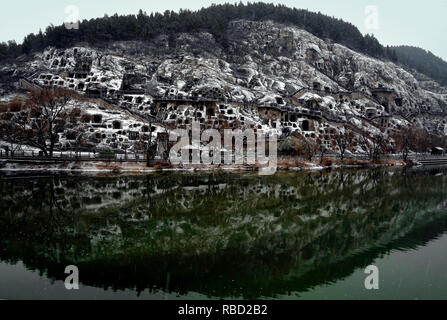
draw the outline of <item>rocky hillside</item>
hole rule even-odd
[[[13,63],[0,65],[0,93],[4,101],[27,89],[50,86],[68,88],[126,110],[147,123],[156,122],[168,127],[185,127],[195,120],[200,122],[204,128],[252,128],[265,132],[273,132],[281,136],[295,132],[320,141],[330,149],[336,150],[333,141],[334,135],[348,127],[373,134],[383,133],[390,136],[398,128],[415,124],[435,134],[444,135],[446,130],[447,89],[425,77],[405,70],[392,62],[375,59],[328,40],[321,39],[304,30],[268,21],[262,22],[235,20],[229,24],[226,45],[222,45],[209,33],[180,33],[173,35],[161,35],[148,42],[111,42],[100,48],[81,43],[69,49],[46,48],[44,52],[16,59]],[[360,145],[353,144],[352,151],[364,151]],[[107,141],[107,136],[99,140],[98,145]]]

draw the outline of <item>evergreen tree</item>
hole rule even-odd
[[[323,14],[284,6],[265,3],[245,3],[215,5],[195,11],[181,10],[177,13],[167,10],[162,14],[153,12],[149,15],[141,10],[135,15],[118,15],[82,21],[79,26],[79,30],[68,30],[63,25],[56,26],[51,25],[37,35],[31,34],[26,37],[21,46],[13,42],[0,44],[0,60],[14,58],[23,53],[27,54],[42,50],[49,45],[61,48],[72,46],[77,42],[86,42],[93,45],[99,45],[104,42],[111,41],[144,40],[150,40],[161,34],[168,34],[170,46],[175,46],[175,34],[183,32],[196,32],[205,31],[210,32],[224,48],[227,43],[227,28],[231,20],[242,19],[257,21],[272,20],[279,23],[291,24],[308,31],[321,38],[330,40],[348,47],[359,52],[378,58],[387,59],[415,69],[445,84],[447,83],[447,75],[446,62],[423,50],[409,47],[383,47],[373,35],[364,35],[352,24]]]

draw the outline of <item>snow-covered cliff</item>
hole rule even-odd
[[[372,58],[330,41],[318,38],[306,31],[268,21],[260,22],[237,20],[230,23],[227,44],[223,48],[209,33],[177,34],[171,39],[164,34],[150,42],[111,42],[98,49],[81,44],[67,49],[48,48],[43,52],[0,67],[1,78],[0,91],[2,96],[11,95],[19,86],[18,79],[25,79],[36,85],[63,87],[81,92],[128,110],[145,121],[150,119],[184,127],[196,119],[206,128],[227,125],[231,127],[249,127],[264,131],[286,132],[297,131],[315,139],[320,139],[330,148],[331,133],[348,124],[366,131],[390,134],[399,127],[414,123],[438,134],[445,134],[445,111],[447,107],[447,89],[414,72],[407,71],[393,63]]]

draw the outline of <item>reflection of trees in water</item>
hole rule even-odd
[[[0,207],[2,211],[0,231],[6,235],[2,245],[8,251],[2,251],[3,259],[22,260],[31,267],[47,271],[51,277],[60,277],[64,264],[75,263],[83,269],[82,282],[102,287],[135,288],[140,291],[147,288],[165,288],[166,274],[170,273],[170,291],[183,293],[196,291],[213,296],[239,296],[251,298],[304,290],[315,285],[337,280],[370,263],[379,255],[395,247],[404,248],[423,241],[419,230],[444,230],[445,217],[437,212],[446,207],[443,192],[446,178],[429,172],[412,173],[399,170],[389,171],[339,171],[331,173],[284,173],[271,177],[260,177],[254,174],[168,174],[141,177],[41,179],[26,183],[2,181]]]
[[[29,240],[34,239],[40,241],[50,240],[56,234],[63,233],[66,229],[67,225],[73,217],[70,217],[70,212],[66,210],[66,203],[59,197],[65,191],[60,188],[60,180],[56,178],[54,179],[41,179],[31,182],[27,180],[17,181],[3,181],[1,192],[0,210],[2,213],[0,216],[0,222],[4,228],[2,228],[6,239],[10,236],[22,235],[28,237]]]

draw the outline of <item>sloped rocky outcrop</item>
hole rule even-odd
[[[315,139],[320,139],[329,148],[333,148],[330,132],[337,132],[347,125],[371,132],[381,132],[390,135],[399,127],[415,124],[437,134],[445,134],[445,109],[447,105],[447,89],[421,75],[406,70],[391,62],[372,58],[330,41],[318,38],[305,30],[268,21],[260,22],[237,20],[231,22],[228,28],[228,40],[225,47],[218,43],[210,33],[175,34],[170,36],[161,35],[150,42],[109,42],[106,47],[96,48],[80,44],[75,47],[66,49],[49,48],[27,60],[0,66],[2,95],[6,96],[20,90],[19,79],[25,79],[34,85],[68,88],[123,108],[146,121],[155,121],[181,127],[189,125],[194,120],[199,121],[204,128],[219,127],[249,127],[266,132],[273,132],[280,135],[296,131]],[[352,151],[362,151],[358,145]]]

